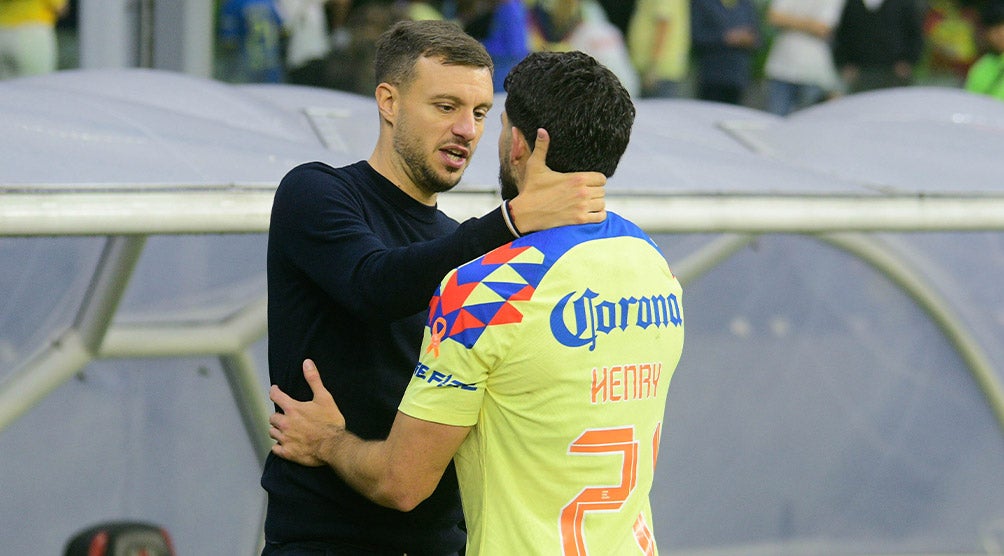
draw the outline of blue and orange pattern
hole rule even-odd
[[[438,353],[438,345],[445,339],[453,339],[470,349],[488,326],[521,322],[523,315],[512,303],[530,299],[547,270],[544,253],[531,246],[518,246],[511,243],[497,249],[478,259],[456,269],[431,299],[428,324],[433,338],[428,349]]]

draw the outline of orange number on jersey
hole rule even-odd
[[[622,454],[621,483],[614,487],[586,487],[567,505],[562,509],[560,520],[563,551],[564,555],[586,556],[586,550],[583,529],[584,513],[591,511],[618,511],[635,487],[637,478],[638,443],[634,438],[633,427],[624,428],[589,430],[580,435],[569,447],[569,454]]]
[[[634,427],[587,430],[570,444],[568,452],[572,454],[622,454],[621,483],[614,487],[586,487],[568,504],[561,510],[560,523],[563,554],[567,556],[583,556],[587,554],[584,536],[583,523],[586,511],[619,511],[633,491],[637,481],[639,446],[634,437]],[[634,535],[644,555],[654,554],[654,536],[640,513],[634,524]],[[660,422],[653,436],[653,469],[658,448],[661,426]]]

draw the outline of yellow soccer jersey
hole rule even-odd
[[[649,501],[668,387],[682,350],[684,330],[680,285],[656,246],[638,227],[611,213],[604,223],[547,230],[521,238],[449,273],[432,299],[420,360],[399,409],[420,420],[474,427],[454,457],[469,529],[468,554],[482,556],[505,555],[596,555],[657,554]]]

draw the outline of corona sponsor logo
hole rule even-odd
[[[672,293],[665,295],[659,294],[637,297],[622,297],[616,300],[604,300],[595,292],[588,289],[577,296],[574,291],[561,298],[552,310],[550,317],[550,325],[553,336],[560,343],[568,347],[579,347],[588,345],[590,351],[595,350],[599,336],[609,334],[617,330],[624,331],[631,327],[646,329],[652,326],[659,327],[678,327],[682,325],[683,319],[677,296]]]

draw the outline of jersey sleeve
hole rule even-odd
[[[486,387],[489,369],[476,355],[473,350],[468,350],[458,343],[450,341],[439,343],[433,339],[433,333],[427,328],[420,358],[398,410],[412,417],[432,422],[457,426],[472,426],[477,423]]]
[[[425,329],[418,362],[399,408],[405,414],[423,420],[457,426],[473,426],[477,422],[487,383],[491,363],[485,349],[486,343],[480,342],[469,347],[453,334],[464,329],[465,323],[459,320],[448,321],[443,314],[443,298],[456,290],[457,271],[453,270],[445,279],[430,304],[430,317]],[[457,311],[464,311],[462,304]]]
[[[419,360],[399,409],[410,416],[433,422],[461,426],[472,426],[478,422],[484,398],[494,370],[498,369],[516,339],[521,333],[518,324],[524,318],[514,304],[529,299],[534,287],[512,267],[539,261],[539,253],[525,248],[514,248],[508,244],[454,270],[444,278],[431,301]]]

